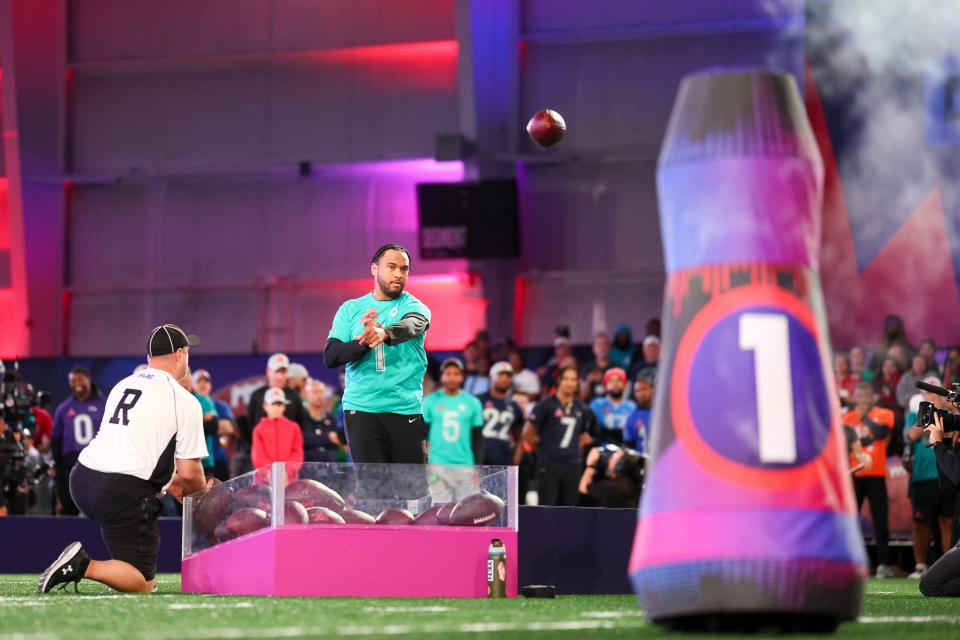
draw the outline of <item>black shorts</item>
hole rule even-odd
[[[129,475],[98,472],[77,463],[70,474],[70,492],[75,503],[83,514],[93,519],[100,525],[104,541],[113,559],[127,562],[139,570],[147,581],[154,580],[160,544],[158,519],[162,511],[162,503],[150,482]]]
[[[913,521],[919,523],[932,523],[939,517],[952,517],[954,512],[955,487],[941,488],[937,479],[930,479],[911,483],[910,492],[910,497],[913,510]]]

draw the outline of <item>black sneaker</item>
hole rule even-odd
[[[43,572],[37,585],[37,594],[46,594],[59,584],[63,590],[71,581],[76,586],[84,576],[90,559],[80,542],[73,542],[65,548],[58,558]]]

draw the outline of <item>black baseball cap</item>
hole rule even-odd
[[[154,356],[169,355],[186,346],[195,346],[200,344],[200,339],[195,335],[188,335],[178,326],[171,324],[163,324],[153,329],[148,340],[148,356]]]

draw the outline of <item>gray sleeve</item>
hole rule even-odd
[[[899,381],[895,392],[898,404],[902,407],[908,409],[910,400],[915,393],[918,393],[918,390],[914,388],[915,377],[911,375],[903,375]]]
[[[395,346],[425,333],[429,326],[429,322],[426,317],[418,313],[408,313],[401,318],[397,323],[384,327],[388,338],[386,341],[388,345]]]

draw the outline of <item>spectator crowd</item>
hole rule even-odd
[[[888,480],[892,472],[900,472],[894,458],[899,455],[903,469],[909,476],[909,496],[912,514],[914,571],[908,575],[919,580],[933,560],[955,544],[959,536],[956,486],[938,473],[934,451],[926,445],[926,435],[917,422],[920,402],[930,402],[940,409],[956,412],[944,397],[917,389],[917,381],[947,388],[958,382],[960,347],[950,347],[941,353],[934,340],[927,338],[915,346],[909,342],[902,318],[892,315],[885,318],[879,347],[869,359],[862,345],[834,353],[833,370],[850,457],[850,466],[858,509],[866,502],[869,508],[877,554],[876,577],[895,576],[894,561],[890,546]],[[948,433],[946,437],[952,440],[955,434]]]
[[[660,322],[651,318],[638,341],[625,324],[611,334],[597,333],[588,348],[574,346],[567,326],[556,326],[552,349],[536,367],[527,362],[533,350],[522,350],[508,339],[493,345],[487,332],[480,330],[461,353],[440,362],[431,359],[424,382],[423,416],[429,428],[429,463],[448,465],[518,465],[522,501],[544,505],[636,507],[642,490],[660,353]],[[910,478],[915,568],[912,577],[920,577],[932,561],[958,539],[957,489],[938,476],[935,461],[916,419],[921,401],[933,402],[940,409],[954,410],[944,398],[917,390],[916,381],[947,387],[960,381],[960,347],[940,348],[931,338],[912,345],[900,317],[885,318],[878,348],[871,351],[860,345],[834,352],[833,371],[850,458],[851,475],[858,506],[869,505],[877,549],[878,577],[893,575],[889,535],[888,461],[899,456]],[[280,352],[267,358],[263,385],[252,393],[243,414],[236,416],[227,403],[213,397],[214,381],[206,369],[189,372],[179,383],[200,401],[209,456],[203,463],[206,473],[223,480],[279,460],[290,463],[350,461],[350,453],[339,401],[343,391],[311,377],[309,371]],[[22,464],[34,471],[28,483],[3,482],[0,513],[77,514],[65,483],[81,449],[96,436],[105,399],[88,370],[78,366],[69,372],[70,395],[51,414],[36,406],[32,426],[19,435],[27,455]],[[455,490],[456,479],[434,474],[438,494]],[[167,506],[172,516],[177,506],[171,500]],[[9,427],[0,419],[0,433]]]

